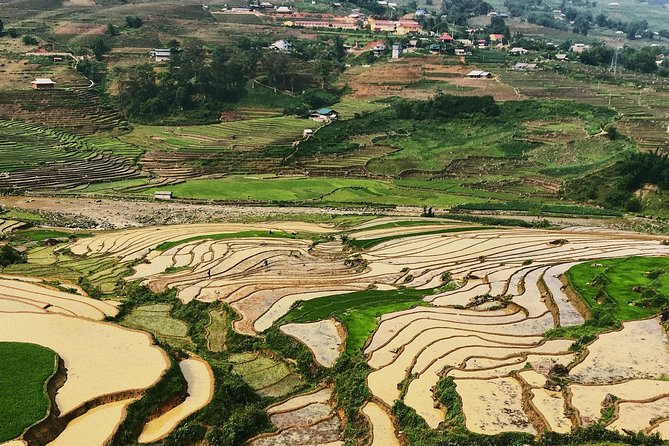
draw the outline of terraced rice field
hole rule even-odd
[[[175,344],[182,345],[186,348],[193,345],[188,336],[188,327],[186,323],[180,320],[172,318],[170,314],[171,306],[167,304],[152,304],[136,307],[130,314],[123,318],[122,324],[128,327],[147,331],[151,333],[159,339]]]
[[[257,118],[211,125],[174,127],[137,126],[131,133],[121,136],[121,141],[137,146],[147,148],[148,152],[139,160],[144,169],[167,181],[180,180],[210,173],[242,174],[253,173],[271,173],[278,169],[282,160],[292,153],[291,143],[301,140],[304,128],[317,128],[318,124],[307,120],[280,116]]]
[[[63,130],[79,135],[88,135],[102,131],[109,131],[127,128],[128,126],[122,115],[116,110],[101,103],[97,95],[85,90],[74,90],[57,89],[53,90],[18,90],[4,91],[0,98],[0,119],[21,121],[55,129]]]
[[[46,245],[33,248],[28,251],[28,257],[29,263],[12,265],[4,269],[5,273],[14,275],[49,278],[55,277],[73,284],[78,282],[80,278],[84,278],[108,297],[114,297],[110,294],[118,289],[118,280],[128,273],[128,267],[112,257],[107,256],[95,255],[82,258],[66,254],[58,251],[62,245],[50,246]]]
[[[196,358],[189,358],[180,362],[179,366],[187,382],[187,389],[188,395],[185,400],[171,410],[152,420],[145,425],[138,439],[139,443],[155,443],[168,435],[179,423],[192,414],[209,404],[213,396],[214,388],[214,378],[208,363],[202,359]]]
[[[503,69],[499,74],[502,81],[513,86],[524,96],[542,98],[576,99],[580,101],[595,105],[611,107],[621,114],[621,119],[617,125],[621,131],[631,137],[645,150],[654,150],[667,144],[669,137],[666,132],[667,125],[666,114],[669,109],[669,98],[664,87],[649,86],[640,91],[635,82],[614,84],[602,83],[594,84],[587,75],[578,80],[565,75],[556,70],[546,70],[529,73]]]
[[[25,223],[20,221],[0,219],[0,235],[6,234],[14,230],[19,229],[24,226],[25,226]]]
[[[142,280],[154,290],[174,289],[181,301],[224,302],[237,313],[232,326],[239,333],[256,336],[274,327],[306,344],[320,365],[332,367],[345,345],[346,305],[351,302],[350,314],[362,317],[365,307],[357,294],[406,292],[408,306],[390,308],[370,319],[377,325],[369,338],[355,345],[350,354],[362,351],[370,371],[366,381],[372,398],[361,411],[370,423],[372,444],[400,444],[391,408],[399,399],[435,429],[457,417],[468,430],[488,435],[511,431],[537,434],[546,430],[567,433],[577,426],[588,426],[599,421],[609,399],[614,406],[614,416],[606,421],[608,428],[664,432],[669,414],[669,383],[663,378],[669,368],[669,341],[657,318],[625,322],[620,330],[600,335],[579,354],[572,350],[574,339],[546,339],[543,334],[556,327],[579,327],[589,315],[584,306],[565,285],[564,274],[574,266],[594,264],[612,257],[669,257],[669,247],[656,238],[617,231],[480,228],[454,221],[394,218],[366,222],[344,232],[351,239],[370,244],[349,251],[338,237],[314,245],[313,237],[337,233],[331,226],[302,223],[184,225],[101,232],[58,248],[74,254],[78,262],[113,258],[118,268],[134,265],[130,279]],[[290,444],[341,444],[342,421],[334,410],[329,389],[321,389],[269,407],[268,414],[277,431],[252,438],[250,446]],[[71,311],[78,319],[42,309],[21,317],[71,318],[79,332],[102,333],[85,337],[91,343],[113,328],[125,344],[135,346],[115,361],[126,364],[135,351],[153,359],[153,377],[165,368],[153,346],[135,332],[81,318],[97,319],[116,310],[113,304],[90,310],[86,296],[53,290],[38,279],[23,278],[27,285],[55,300],[55,308]],[[290,363],[264,350],[229,355],[233,371],[263,397],[281,398],[307,386]],[[161,304],[139,307],[125,319],[161,336],[184,335],[183,327],[166,317],[169,307]],[[73,391],[69,380],[58,395],[64,412],[101,393],[106,380],[99,364],[88,366],[99,375],[94,385],[83,376],[74,383],[87,384],[85,395]],[[38,342],[52,348],[75,368],[82,367],[56,340],[32,339],[33,333],[22,333],[18,340],[14,329],[0,325],[0,339]],[[212,307],[207,337],[210,351],[224,350],[226,319]],[[146,428],[145,442],[162,437],[188,412],[188,400],[170,416]],[[323,317],[281,321],[310,301],[323,303]],[[446,378],[460,404],[449,407],[440,400],[434,390],[442,388]],[[140,376],[113,376],[116,391]],[[567,372],[558,389],[553,374],[561,368]],[[198,405],[202,406],[206,392],[194,392]],[[291,237],[270,237],[270,232],[287,231]],[[146,385],[145,381],[133,383],[135,389]],[[17,279],[7,279],[7,290]],[[42,258],[58,255],[48,251]]]
[[[293,372],[287,364],[279,360],[276,360],[260,352],[254,352],[252,353],[244,353],[232,355],[229,361],[233,363],[233,371],[242,377],[245,382],[262,396],[271,397],[279,397],[284,396],[298,389],[303,383],[302,379],[297,373]]]
[[[0,184],[0,188],[11,189],[30,189],[67,188],[95,182],[119,180],[136,177],[140,174],[127,158],[113,154],[113,152],[131,154],[132,150],[108,143],[96,148],[86,139],[63,131],[18,121],[0,120]]]
[[[373,370],[366,381],[373,395],[388,408],[399,398],[435,428],[443,422],[446,408],[436,405],[432,391],[444,374],[453,377],[462,405],[467,427],[472,431],[491,434],[506,431],[536,433],[546,429],[566,432],[574,425],[564,412],[552,410],[566,405],[561,394],[548,392],[542,387],[554,365],[571,366],[575,357],[569,350],[573,340],[545,340],[542,333],[556,326],[574,326],[583,323],[584,317],[566,293],[558,277],[574,264],[588,260],[614,257],[668,255],[669,249],[657,240],[619,233],[559,232],[528,230],[486,230],[434,233],[429,230],[386,240],[361,254],[366,264],[357,268],[340,255],[341,246],[334,241],[309,250],[303,240],[241,240],[199,241],[168,250],[151,259],[159,269],[147,265],[154,275],[141,274],[153,286],[177,288],[180,299],[224,300],[241,315],[234,328],[250,335],[270,328],[298,300],[318,298],[372,286],[395,288],[401,285],[424,290],[431,306],[382,315],[379,326],[364,351]],[[660,366],[669,364],[669,359],[657,355],[655,368],[638,352],[622,353],[614,361],[625,370],[637,362],[648,373],[640,378],[660,378]],[[620,374],[602,372],[611,368],[597,358],[597,342],[588,356],[599,365],[582,366],[605,382],[619,381]],[[441,285],[445,273],[463,285],[457,290],[434,293],[427,291]],[[181,254],[191,270],[170,274],[158,272],[172,265]],[[313,349],[313,339],[324,343],[321,348],[336,348],[337,341],[326,342],[329,336],[320,336],[306,341]],[[379,228],[367,225],[354,231],[362,239],[368,230],[372,237],[379,234]],[[663,342],[655,335],[656,343],[645,351],[652,351]],[[406,392],[402,395],[399,385],[407,380]],[[579,366],[573,366],[574,379],[579,378]],[[529,367],[536,375],[518,374]],[[640,379],[637,375],[627,374],[626,379]]]
[[[340,440],[342,429],[342,423],[340,418],[334,410],[331,388],[324,388],[309,393],[296,396],[284,402],[270,406],[267,411],[271,422],[277,430],[277,433],[263,434],[248,441],[249,446],[277,446],[299,444],[318,446],[341,446],[345,443]]]

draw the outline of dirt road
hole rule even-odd
[[[189,203],[122,200],[64,197],[24,196],[2,196],[0,200],[0,206],[35,212],[55,213],[94,222],[101,229],[123,228],[150,225],[194,223],[251,219],[270,219],[274,216],[280,216],[300,214],[321,215],[388,215],[419,216],[423,209],[414,207],[398,208],[390,211],[371,208],[341,209],[293,206],[287,207],[222,205],[212,204],[195,204]]]

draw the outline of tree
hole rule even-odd
[[[96,60],[101,61],[104,54],[110,51],[111,49],[107,43],[101,38],[97,38],[94,42],[91,48],[96,59]]]
[[[324,89],[328,79],[332,72],[334,71],[335,65],[332,60],[325,58],[318,58],[314,63],[314,69],[319,80],[321,88]]]
[[[17,29],[15,28],[10,28],[7,30],[7,34],[12,38],[17,38],[19,35],[19,33]]]
[[[4,24],[1,18],[0,21],[0,35],[2,35],[4,27]]]
[[[38,44],[38,41],[36,37],[31,35],[25,35],[22,40],[24,45],[34,45]]]
[[[143,25],[143,21],[140,17],[134,16],[127,16],[126,19],[126,23],[128,27],[133,28],[139,28]]]
[[[130,68],[127,74],[119,79],[118,84],[118,96],[120,104],[127,112],[134,113],[139,113],[141,103],[154,98],[158,94],[157,77],[153,67],[149,64],[142,64]]]
[[[5,267],[14,264],[22,263],[26,263],[26,255],[18,251],[12,247],[8,245],[3,245],[0,249],[0,267]]]
[[[115,26],[111,23],[110,22],[107,26],[106,33],[111,37],[118,35],[118,32]]]
[[[334,54],[337,60],[342,61],[345,59],[346,55],[346,51],[344,47],[344,42],[342,38],[338,33],[334,38],[333,40],[334,48]]]
[[[490,23],[489,30],[491,34],[503,34],[508,40],[510,37],[510,31],[503,18],[498,16],[493,16]]]

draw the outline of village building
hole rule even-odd
[[[55,82],[53,81],[49,78],[38,78],[31,82],[32,89],[38,89],[42,90],[47,89],[54,89],[55,87]]]
[[[375,42],[371,49],[374,54],[374,55],[379,56],[384,52],[385,52],[386,48],[385,44],[383,42],[379,41],[380,42]]]
[[[286,6],[279,6],[275,11],[280,14],[291,14],[292,12],[290,8]]]
[[[442,33],[438,38],[439,41],[446,42],[453,42],[454,40],[454,38],[448,33]]]
[[[466,76],[466,77],[471,78],[491,78],[493,77],[491,73],[489,72],[477,70],[474,70],[469,72]]]
[[[346,30],[356,30],[360,28],[353,20],[329,21],[303,20],[299,21],[287,21],[284,23],[286,26],[293,27],[291,26],[306,28],[330,28]]]
[[[278,40],[274,42],[269,46],[269,49],[272,49],[285,52],[288,52],[292,50],[292,43],[285,40]]]
[[[570,48],[571,51],[578,54],[583,52],[589,49],[590,47],[591,46],[581,43],[575,43],[577,44],[573,44]]]
[[[394,59],[399,59],[402,53],[402,44],[400,43],[393,43],[392,48],[391,58]]]
[[[338,118],[338,114],[335,110],[328,108],[322,108],[320,109],[311,111],[309,115],[310,119],[317,122],[328,122],[336,120]]]
[[[154,58],[156,62],[160,62],[169,61],[171,57],[172,51],[171,49],[159,49],[157,48],[150,52],[150,56]]]
[[[422,28],[420,24],[413,20],[399,20],[397,24],[395,32],[399,35],[403,35],[411,33],[417,33],[422,32]]]
[[[568,60],[568,55],[563,53],[557,53],[559,54],[555,54],[555,59],[559,61],[563,61]]]
[[[528,53],[529,51],[521,47],[515,47],[509,50],[510,55],[511,54],[518,55],[524,55]]]
[[[389,20],[378,20],[371,17],[367,19],[369,26],[370,30],[378,32],[395,32],[396,26],[396,22]]]
[[[172,193],[171,191],[156,191],[154,194],[154,199],[159,200],[170,200],[173,198]]]
[[[504,35],[502,34],[490,34],[489,37],[489,39],[491,43],[495,42],[500,43],[504,41],[506,39]]]
[[[370,30],[377,32],[391,32],[400,35],[405,35],[405,34],[422,32],[422,28],[420,24],[413,20],[401,20],[397,21],[387,20],[378,20],[371,17],[367,20]]]
[[[516,71],[532,71],[537,69],[538,65],[534,63],[516,63],[513,68]]]

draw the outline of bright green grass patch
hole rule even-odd
[[[2,214],[2,218],[5,219],[17,220],[26,222],[31,223],[38,224],[44,221],[43,217],[37,213],[26,211],[14,209],[10,209],[3,213]]]
[[[49,229],[37,228],[30,229],[13,232],[7,239],[9,242],[18,243],[23,243],[33,241],[43,241],[49,239],[64,238],[68,238],[73,235],[73,233]],[[89,234],[77,234],[77,237],[86,236]]]
[[[107,192],[122,191],[125,189],[133,187],[142,186],[148,183],[147,178],[139,178],[137,179],[133,179],[113,181],[109,182],[93,183],[77,189],[78,192],[87,193]]]
[[[57,355],[51,350],[34,344],[22,343],[8,343],[2,342],[0,346],[0,393],[0,417],[3,421],[0,425],[0,442],[13,439],[21,435],[25,429],[39,421],[45,417],[50,407],[50,402],[46,392],[46,384],[57,370]]]
[[[405,188],[391,181],[366,179],[283,177],[266,178],[232,176],[219,179],[208,179],[187,181],[170,187],[175,197],[180,198],[233,201],[248,200],[263,202],[295,202],[318,205],[329,204],[344,204],[381,205],[385,206],[404,205],[450,207],[458,204],[483,201],[486,199],[427,189]],[[159,188],[151,188],[141,193],[151,196]]]
[[[376,327],[378,318],[384,314],[407,309],[420,305],[430,305],[421,299],[431,291],[411,289],[407,288],[396,290],[367,290],[342,295],[328,296],[298,303],[288,314],[276,324],[281,325],[291,322],[313,322],[333,317],[341,321],[347,331],[346,352],[352,354],[358,351],[364,344]]]
[[[615,259],[587,262],[575,266],[568,271],[567,275],[572,286],[584,299],[591,308],[600,308],[611,313],[615,319],[621,321],[632,320],[651,316],[669,302],[669,257],[631,257],[629,258]]]
[[[422,232],[418,232],[406,234],[400,234],[364,240],[349,239],[348,243],[360,249],[367,249],[388,241],[414,236],[432,235],[437,234],[459,232],[464,232],[484,230],[497,229],[493,227],[457,227],[453,228],[448,228]]]
[[[433,220],[413,220],[395,221],[377,225],[367,227],[359,231],[366,231],[386,229],[400,227],[405,227],[428,226],[442,224],[447,224],[451,222],[442,221],[442,220],[435,219]]]
[[[195,236],[181,240],[164,242],[155,248],[158,251],[165,251],[173,247],[194,241],[203,240],[216,240],[238,238],[266,237],[281,238],[295,238],[297,236],[284,231],[278,231],[274,230],[271,232],[263,230],[251,230],[249,231],[244,231],[232,233],[223,233]]]

